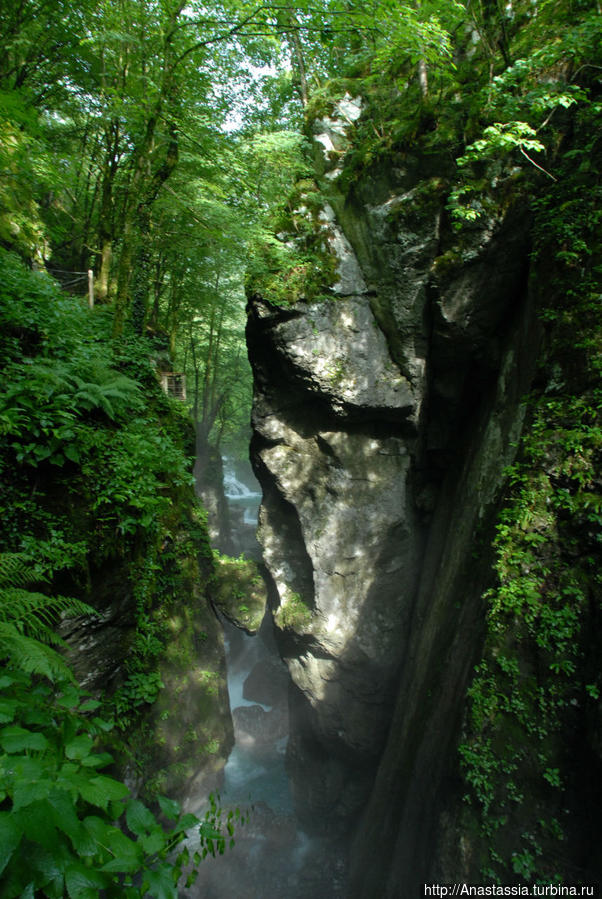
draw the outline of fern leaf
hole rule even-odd
[[[33,638],[22,634],[17,631],[12,623],[0,622],[0,657],[7,658],[11,665],[27,674],[37,674],[44,675],[52,681],[67,678],[73,681],[73,676],[68,666],[61,656],[55,650]]]
[[[23,631],[28,630],[33,637],[37,629],[50,627],[61,617],[76,617],[82,615],[96,615],[95,610],[84,602],[75,599],[58,596],[49,597],[43,594],[26,590],[22,588],[9,587],[0,589],[0,620],[7,621],[13,621],[20,626]],[[42,640],[42,635],[36,637]]]
[[[30,571],[31,559],[24,554],[0,553],[0,626],[8,628],[5,634],[27,638],[36,642],[63,647],[64,643],[53,628],[61,618],[96,615],[94,608],[80,600],[61,596],[50,596],[28,589],[24,586],[35,580]]]
[[[19,586],[23,586],[30,583],[34,580],[31,573],[32,558],[24,553],[0,553],[0,588],[8,585]]]

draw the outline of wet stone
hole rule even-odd
[[[283,664],[277,658],[267,658],[257,662],[246,679],[243,686],[243,698],[249,701],[260,703],[264,705],[275,706],[286,704],[289,679],[288,673]]]

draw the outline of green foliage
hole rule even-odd
[[[34,258],[40,261],[47,247],[46,234],[36,190],[40,165],[40,147],[34,133],[35,117],[18,94],[5,92],[0,88],[0,196],[0,243],[5,246],[10,245],[26,259]]]
[[[311,610],[301,595],[293,591],[288,591],[275,614],[274,619],[278,627],[296,630],[303,630],[308,627],[311,622],[312,616]]]
[[[145,533],[149,537],[157,531],[159,517],[170,509],[170,493],[191,484],[191,476],[176,439],[152,414],[148,401],[160,409],[165,402],[149,363],[148,347],[142,360],[140,346],[132,340],[129,348],[121,342],[113,355],[106,328],[110,323],[60,294],[50,280],[42,274],[26,272],[16,259],[2,250],[0,260],[3,282],[0,306],[7,355],[12,358],[5,372],[9,380],[0,399],[0,425],[4,438],[0,465],[13,471],[13,515],[18,515],[21,548],[48,558],[49,567],[68,567],[81,561],[87,550],[73,529],[71,496],[84,493],[88,522],[93,518],[97,532],[96,544],[107,554],[125,551],[124,537]],[[47,514],[43,503],[30,504],[26,498],[37,469],[50,467],[56,470],[56,479],[64,488],[63,496]],[[145,377],[144,394],[139,382],[118,369],[119,365]]]
[[[185,596],[192,616],[201,610],[192,606],[191,597],[204,604],[197,554],[210,566],[205,517],[195,504],[190,469],[194,432],[184,407],[161,392],[152,360],[157,344],[131,334],[112,341],[110,317],[103,308],[92,310],[61,292],[47,274],[28,271],[15,256],[0,250],[0,298],[1,340],[10,377],[0,397],[4,435],[0,451],[0,465],[6,485],[0,522],[0,547],[30,558],[31,580],[41,584],[25,598],[14,585],[10,594],[25,611],[32,609],[40,637],[40,610],[63,615],[62,600],[46,598],[45,593],[78,595],[105,615],[108,608],[126,609],[118,652],[125,658],[115,696],[107,696],[103,714],[117,725],[106,739],[123,767],[134,756],[144,782],[150,765],[159,782],[164,768],[174,768],[195,753],[188,745],[172,758],[154,751],[153,705],[162,691],[175,688],[162,677],[171,641],[176,639],[168,623]],[[62,665],[60,657],[11,625],[10,642],[12,656],[32,670],[49,675]],[[205,742],[218,735],[220,742],[229,736],[211,721]],[[170,791],[179,788],[184,774],[174,775],[168,784]],[[193,665],[194,643],[191,637],[186,650]],[[198,708],[199,717],[216,712]],[[85,614],[82,604],[72,614]]]
[[[602,395],[599,384],[601,338],[599,278],[599,190],[590,184],[590,171],[600,169],[600,153],[590,135],[591,111],[584,107],[574,121],[573,145],[558,164],[559,181],[535,203],[534,289],[541,298],[541,316],[547,327],[546,356],[539,389],[530,399],[529,426],[522,440],[520,460],[508,471],[510,487],[496,533],[496,584],[485,597],[488,606],[487,643],[468,694],[470,706],[460,750],[468,800],[476,810],[482,838],[482,856],[487,876],[505,883],[510,873],[527,881],[551,882],[567,877],[560,842],[574,838],[575,818],[580,812],[572,797],[583,789],[578,758],[583,749],[583,720],[597,713],[600,691],[595,624],[601,607],[602,485],[599,472],[602,455]],[[573,165],[586,144],[589,148],[587,167]]]
[[[92,447],[93,436],[81,426],[94,417],[94,413],[102,414],[111,421],[123,419],[134,410],[141,410],[141,403],[137,385],[127,377],[99,363],[86,365],[82,360],[67,362],[42,359],[13,365],[7,373],[12,383],[2,398],[0,409],[0,428],[14,450],[17,462],[36,466],[45,461],[62,467],[67,460],[76,463],[80,462],[80,452],[76,442],[83,443],[88,454]]]
[[[167,481],[174,488],[192,485],[192,478],[186,467],[181,452],[169,435],[153,426],[154,422],[145,417],[132,420],[109,439],[97,445],[95,454],[82,467],[82,472],[93,486],[95,498],[92,506],[98,525],[118,535],[134,534],[141,528],[147,531],[156,531],[161,515],[169,510],[170,500],[166,487]]]
[[[396,3],[380,3],[379,34],[375,52],[372,58],[372,75],[377,76],[396,76],[410,63],[415,66],[422,60],[430,67],[454,67],[452,41],[448,28],[455,18],[458,22],[464,11],[461,4],[453,0],[447,5],[447,9],[434,11],[434,4],[430,4],[430,8],[425,4],[418,8]],[[448,23],[443,25],[442,18],[448,18]]]
[[[226,616],[238,626],[250,632],[257,632],[265,613],[267,597],[265,584],[256,563],[241,556],[236,559],[214,552],[215,566],[209,587],[213,601]]]
[[[48,897],[90,897],[99,895],[177,897],[177,885],[191,857],[187,844],[189,832],[196,830],[200,841],[194,864],[208,853],[223,852],[227,841],[220,827],[221,811],[213,800],[204,822],[191,815],[181,816],[178,803],[162,798],[159,802],[166,826],[140,800],[130,798],[127,786],[102,772],[114,759],[103,748],[113,725],[95,714],[101,703],[88,697],[75,684],[72,673],[56,651],[41,642],[60,643],[50,626],[60,614],[88,614],[94,611],[77,600],[47,597],[25,590],[31,576],[27,558],[13,554],[0,554],[0,651],[9,662],[0,681],[0,872],[6,899],[42,892]],[[229,816],[226,828],[231,841],[234,826]],[[186,880],[189,885],[195,880],[194,867]]]
[[[481,217],[484,211],[481,201],[484,193],[482,173],[487,163],[487,181],[499,179],[500,167],[508,173],[509,167],[521,166],[530,177],[557,181],[553,163],[564,134],[567,110],[577,107],[593,120],[599,114],[597,103],[592,101],[591,71],[598,56],[601,32],[600,16],[587,11],[575,21],[563,20],[561,12],[552,25],[549,7],[540,20],[533,16],[516,39],[522,54],[481,88],[479,114],[485,125],[480,138],[470,143],[456,161],[461,171],[459,181],[451,193],[448,206],[457,227]],[[554,35],[544,33],[551,27],[555,29]],[[539,154],[547,154],[549,162]]]
[[[3,803],[0,849],[0,872],[6,899],[42,892],[48,897],[145,896],[176,898],[178,882],[191,860],[195,866],[206,853],[224,852],[226,842],[215,803],[203,822],[192,815],[181,815],[178,804],[172,800],[159,799],[162,822],[138,799],[129,798],[129,790],[124,784],[102,772],[112,761],[111,755],[101,748],[112,726],[94,713],[100,704],[83,695],[70,681],[35,680],[19,670],[10,670],[0,679],[0,794]],[[192,859],[187,844],[191,833],[197,833],[200,844]],[[188,886],[195,880],[195,868],[187,877]],[[227,831],[231,839],[232,827],[229,819]]]
[[[336,280],[337,257],[330,245],[331,236],[328,222],[324,215],[324,198],[315,181],[302,171],[303,177],[297,179],[292,190],[288,191],[273,207],[267,224],[274,233],[265,232],[257,242],[252,255],[247,264],[246,289],[249,295],[257,294],[265,297],[277,305],[291,305],[301,300],[310,301],[333,295],[331,289]]]
[[[74,617],[80,615],[94,615],[94,610],[88,605],[75,599],[56,596],[50,596],[27,589],[39,579],[32,571],[31,560],[23,554],[9,553],[0,553],[0,655],[27,674],[41,674],[49,678],[60,675],[64,678],[70,676],[67,667],[60,656],[47,645],[63,646],[55,631],[56,623],[63,617]]]

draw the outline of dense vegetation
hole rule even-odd
[[[534,389],[528,401],[528,424],[517,463],[508,471],[509,489],[495,537],[495,583],[488,595],[488,633],[485,652],[469,691],[469,710],[460,752],[471,804],[478,809],[483,872],[494,880],[512,873],[527,881],[553,882],[584,881],[599,873],[595,823],[600,796],[596,786],[600,762],[597,741],[601,689],[599,660],[600,642],[602,510],[601,482],[602,426],[599,235],[601,146],[587,106],[570,122],[570,136],[556,165],[556,182],[534,204],[534,291],[538,296],[547,343]]]
[[[34,895],[37,889],[49,896],[93,896],[103,889],[110,895],[173,895],[189,851],[174,852],[197,819],[181,815],[176,802],[159,798],[162,822],[121,782],[103,772],[120,755],[132,753],[132,733],[141,744],[151,725],[140,716],[163,687],[159,663],[168,643],[164,623],[174,602],[170,595],[181,575],[174,554],[194,558],[207,539],[201,512],[194,507],[185,438],[190,427],[177,403],[161,394],[147,348],[135,339],[110,343],[110,319],[102,310],[93,314],[75,298],[63,295],[47,273],[29,271],[15,255],[0,249],[2,346],[6,384],[1,403],[3,505],[0,532],[0,642],[7,667],[1,681],[0,723],[1,859],[4,896]],[[99,660],[94,699],[77,687],[65,640],[71,631],[84,633],[106,609],[107,589],[123,604],[112,657]],[[213,816],[201,825],[202,851],[225,845]],[[133,757],[143,769],[146,759],[138,746]],[[110,570],[118,575],[118,583],[106,584]],[[179,543],[170,551],[167,542]]]
[[[168,831],[117,781],[101,773],[135,721],[160,693],[166,620],[183,578],[197,583],[211,573],[203,515],[190,493],[192,438],[186,413],[158,389],[156,371],[185,371],[198,444],[244,445],[251,384],[243,340],[244,283],[282,303],[329,294],[335,265],[314,227],[327,185],[316,180],[308,143],[313,118],[329,114],[342,96],[362,97],[363,114],[349,129],[350,150],[343,155],[335,189],[350,192],[367,171],[409,157],[446,159],[443,176],[432,188],[442,198],[459,237],[447,261],[463,260],[472,223],[520,202],[533,220],[533,285],[547,330],[541,372],[530,402],[530,427],[514,469],[497,536],[496,583],[486,598],[490,609],[486,649],[470,691],[461,752],[467,795],[487,877],[551,878],[564,872],[560,847],[583,836],[558,816],[576,790],[575,757],[587,763],[594,746],[568,755],[560,734],[599,715],[600,682],[593,633],[600,614],[600,213],[602,18],[597,0],[489,0],[352,3],[325,0],[297,5],[130,0],[79,3],[6,0],[0,13],[0,339],[4,376],[1,402],[0,641],[9,666],[1,682],[0,859],[9,895],[51,895],[170,895],[184,860],[169,861],[185,826],[171,801],[161,800]],[[69,669],[47,645],[102,605],[117,578],[136,611],[127,628],[128,668],[111,687],[112,705],[102,710],[74,686]],[[87,308],[87,270],[93,270],[95,309]],[[199,547],[203,571],[186,568]]]

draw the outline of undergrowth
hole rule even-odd
[[[595,851],[585,823],[598,793],[582,781],[582,771],[591,769],[602,680],[596,659],[600,644],[596,635],[602,609],[602,390],[600,383],[602,351],[599,230],[599,185],[592,188],[591,171],[601,163],[595,140],[587,136],[585,119],[576,122],[576,147],[590,143],[586,166],[574,166],[575,151],[565,153],[561,179],[535,206],[534,290],[538,293],[547,335],[545,359],[538,386],[530,397],[530,425],[524,435],[518,460],[508,472],[509,484],[506,502],[496,531],[496,585],[486,594],[488,630],[486,648],[468,693],[468,711],[460,751],[469,804],[476,810],[481,843],[482,874],[500,884],[512,877],[529,882],[578,882],[582,877],[579,864],[565,859],[581,859],[584,870]]]

